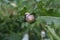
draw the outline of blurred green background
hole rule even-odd
[[[45,30],[46,34],[46,35],[45,39],[49,40],[47,39],[54,40],[60,40],[60,0],[0,0],[0,40],[22,40],[23,37],[25,33],[28,33],[29,35],[29,40],[42,40],[41,35],[41,33],[42,29]],[[25,16],[25,12],[29,12],[33,14],[34,16],[35,14],[36,20],[35,22],[31,24],[27,22],[26,23],[24,18]],[[45,25],[48,25],[46,28]],[[42,26],[43,28],[41,29]]]

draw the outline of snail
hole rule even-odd
[[[25,20],[30,23],[34,22],[35,20],[35,16],[27,12],[25,14]]]

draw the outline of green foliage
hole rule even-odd
[[[58,4],[60,4],[59,0],[55,1],[57,0],[0,0],[0,40],[22,40],[24,34],[27,33],[29,34],[29,40],[41,40],[42,38],[41,37],[41,33],[42,29],[45,30],[46,34],[46,37],[44,37],[48,39],[49,38],[51,40],[60,40],[60,28],[59,30],[60,26],[59,28],[60,24],[60,14],[59,10],[60,12],[59,8],[60,10],[60,5]],[[34,16],[35,14],[36,19],[34,23],[31,24],[27,22],[25,22],[25,12],[29,12],[33,14]],[[11,2],[16,3],[16,7],[12,6],[11,3],[13,3]],[[48,26],[45,26],[46,25]]]

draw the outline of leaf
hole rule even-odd
[[[46,24],[51,24],[51,22],[54,22],[55,25],[58,26],[60,25],[60,17],[56,17],[50,16],[41,16],[40,18],[46,21],[48,23]]]
[[[46,25],[47,30],[50,32],[55,39],[60,40],[59,36],[56,34],[54,29],[52,28],[49,27],[51,26]]]

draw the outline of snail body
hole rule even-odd
[[[24,13],[26,14],[25,18],[26,16],[26,21],[30,23],[34,22],[35,18],[33,14],[32,16],[30,13]]]

